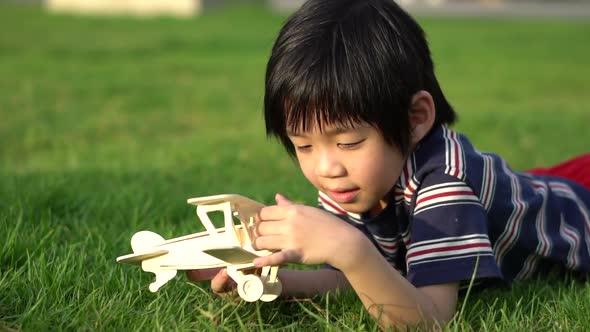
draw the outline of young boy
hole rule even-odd
[[[271,255],[254,260],[257,266],[291,263],[325,264],[331,268],[308,271],[280,271],[285,295],[303,296],[352,287],[366,308],[384,328],[414,326],[433,327],[449,321],[454,316],[458,291],[475,275],[475,281],[485,286],[493,282],[527,278],[559,267],[583,273],[590,272],[590,191],[575,182],[553,176],[536,176],[512,171],[499,156],[477,151],[465,137],[449,128],[455,119],[455,112],[444,97],[435,76],[429,49],[422,30],[414,20],[391,0],[308,0],[284,25],[273,48],[266,72],[265,115],[267,133],[278,138],[297,160],[305,176],[319,191],[319,208],[295,204],[277,193],[277,204],[260,210],[254,247],[279,251]],[[223,292],[228,289],[228,275],[222,270],[212,280],[213,291]],[[590,155],[568,163],[590,173]]]

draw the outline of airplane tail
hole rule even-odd
[[[160,235],[154,232],[148,231],[141,231],[134,234],[131,239],[131,244],[133,252],[138,252],[142,251],[147,248],[153,247],[157,245],[165,242],[165,239]]]

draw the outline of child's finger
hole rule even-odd
[[[275,200],[277,203],[277,205],[281,206],[294,204],[294,203],[278,192],[275,196]]]
[[[285,217],[285,206],[281,205],[276,205],[272,206],[268,206],[264,207],[257,213],[257,217],[256,220],[259,221],[280,221],[284,219]]]
[[[276,250],[283,249],[285,244],[285,237],[281,235],[266,235],[264,236],[260,236],[255,239],[252,244],[256,250],[264,250],[262,249],[271,250]]]
[[[259,222],[256,226],[255,231],[256,229],[256,235],[259,236],[265,236],[282,234],[282,223],[277,222],[273,222],[266,221],[262,222]]]
[[[213,292],[219,294],[228,292],[235,288],[235,283],[229,276],[226,269],[221,269],[213,278],[211,281],[211,288]]]
[[[220,268],[209,268],[209,269],[187,270],[186,273],[187,277],[190,281],[197,282],[201,281],[210,280],[222,269]]]
[[[254,260],[253,263],[256,267],[271,266],[277,266],[282,265],[286,263],[299,263],[299,257],[294,251],[290,250],[280,251],[267,256],[259,257]]]

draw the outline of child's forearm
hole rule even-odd
[[[282,297],[295,297],[299,298],[308,297],[318,294],[322,295],[328,292],[333,292],[337,290],[342,290],[349,289],[350,285],[344,276],[339,270],[326,269],[312,270],[279,270],[279,278],[283,286]]]
[[[343,272],[351,285],[369,312],[384,329],[395,328],[404,328],[408,326],[417,326],[429,328],[442,325],[451,319],[455,308],[439,311],[432,299],[419,289],[415,287],[388,263],[385,260],[368,240],[360,249],[365,253],[362,259],[348,266]]]

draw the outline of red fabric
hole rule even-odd
[[[547,175],[565,178],[578,183],[590,190],[590,154],[585,154],[566,161],[552,167],[542,168],[535,168],[525,172],[536,175]]]

